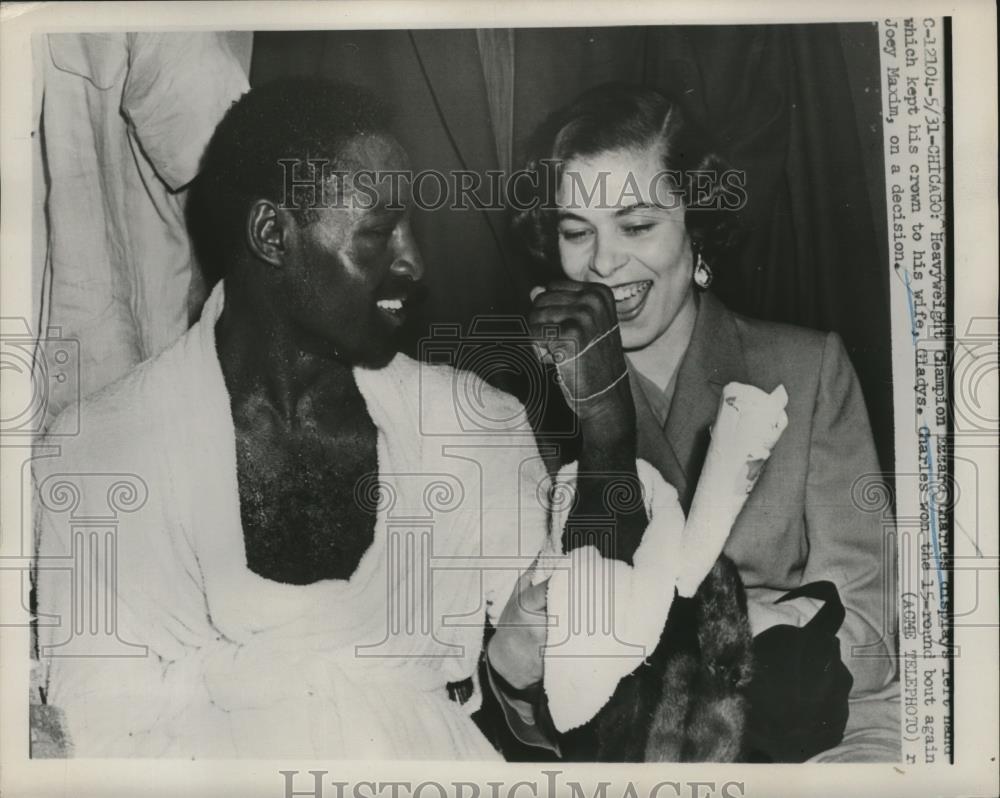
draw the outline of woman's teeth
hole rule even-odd
[[[643,280],[615,286],[612,290],[616,305],[616,313],[620,322],[628,322],[637,317],[642,311],[646,303],[652,284],[652,280]]]
[[[617,286],[612,289],[614,298],[616,302],[622,302],[645,292],[651,285],[653,281],[640,281]]]
[[[376,304],[380,309],[392,312],[397,312],[401,310],[403,306],[403,301],[400,299],[385,299],[381,300],[378,300]]]

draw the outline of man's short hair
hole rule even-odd
[[[326,171],[348,168],[341,158],[344,147],[357,137],[388,132],[388,112],[379,98],[363,87],[316,78],[286,78],[252,88],[229,108],[210,139],[202,159],[200,172],[190,188],[187,209],[188,225],[201,266],[212,277],[223,276],[235,261],[235,253],[242,247],[247,215],[253,202],[264,199],[292,204],[292,198],[285,198],[285,169],[281,161],[297,162],[295,179],[309,180],[311,173],[307,160],[327,161]],[[311,215],[307,209],[296,211],[299,221],[308,222]]]

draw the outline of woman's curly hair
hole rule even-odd
[[[650,87],[613,83],[592,88],[546,118],[528,142],[525,170],[531,174],[535,195],[520,201],[512,219],[512,229],[534,263],[552,276],[557,276],[559,265],[556,230],[555,196],[565,165],[572,160],[625,149],[645,149],[656,144],[660,148],[663,169],[671,173],[684,200],[685,225],[694,246],[709,263],[732,245],[739,224],[738,211],[745,199],[741,173],[734,171],[716,150],[707,134],[698,126],[678,101]]]

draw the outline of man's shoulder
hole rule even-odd
[[[485,432],[493,433],[504,430],[512,432],[523,428],[530,430],[522,403],[514,396],[492,385],[476,373],[444,364],[431,364],[399,354],[392,362],[402,388],[407,391],[416,405],[421,421],[431,421],[436,426],[458,434]]]
[[[101,434],[109,425],[116,425],[131,416],[136,399],[143,394],[151,368],[155,365],[155,359],[137,365],[113,382],[84,397],[76,404],[63,410],[49,428],[46,435],[63,437],[69,434],[72,426],[79,427],[79,436],[93,436]]]
[[[41,439],[42,445],[58,445],[63,463],[81,467],[105,468],[127,457],[129,452],[149,451],[162,431],[164,420],[158,406],[164,399],[162,373],[171,357],[169,350],[136,366],[120,378],[82,399],[78,404],[65,408],[48,428]]]

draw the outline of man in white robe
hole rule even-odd
[[[396,334],[424,270],[409,228],[406,196],[380,181],[370,203],[322,204],[313,193],[307,210],[288,207],[280,159],[324,158],[345,171],[406,169],[405,154],[386,131],[383,113],[373,99],[353,88],[298,82],[252,91],[229,111],[209,146],[197,191],[226,278],[216,286],[197,324],[170,349],[82,403],[79,435],[61,442],[59,455],[37,461],[39,647],[47,672],[45,701],[61,710],[71,750],[77,756],[280,757],[491,759],[499,756],[469,718],[479,704],[477,672],[486,618],[496,623],[520,577],[532,564],[546,535],[546,472],[517,401],[447,367],[427,367],[396,353]],[[505,438],[465,431],[455,409],[455,391],[478,395],[481,411],[508,422]],[[352,179],[329,178],[324,187],[356,190]],[[515,666],[503,676],[523,684]]]

